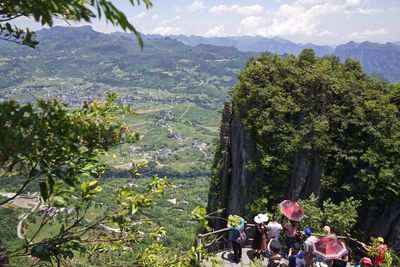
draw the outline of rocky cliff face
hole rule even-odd
[[[217,157],[218,163],[214,163],[214,167],[219,169],[214,178],[216,178],[215,184],[211,186],[209,195],[208,206],[208,211],[214,211],[220,208],[224,208],[223,218],[230,214],[237,214],[245,217],[247,212],[245,205],[258,196],[254,194],[249,194],[249,190],[253,191],[250,185],[254,183],[254,174],[246,166],[256,153],[256,149],[255,144],[245,130],[239,119],[233,116],[232,111],[231,103],[226,103],[223,111],[219,150]],[[214,227],[219,228],[224,226],[220,220],[213,221]]]
[[[210,188],[208,203],[208,213],[213,212],[220,208],[225,208],[222,216],[226,218],[230,214],[236,214],[246,217],[248,211],[246,208],[246,204],[259,197],[255,176],[257,175],[248,169],[248,164],[253,160],[257,160],[257,151],[255,141],[246,130],[240,120],[233,114],[231,104],[227,103],[224,108],[223,113],[220,142],[214,165],[214,173],[213,182]],[[296,200],[300,198],[306,198],[312,193],[319,195],[321,186],[321,178],[323,177],[325,168],[324,163],[316,158],[310,153],[306,151],[299,151],[294,155],[286,196],[289,199]],[[379,236],[383,236],[390,246],[400,252],[400,199],[396,198],[382,210],[378,206],[368,206],[369,212],[361,221],[359,227],[368,235]],[[210,223],[216,228],[221,228],[226,226],[226,222],[219,220],[214,220]]]

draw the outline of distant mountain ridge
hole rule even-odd
[[[304,48],[312,48],[318,56],[337,55],[342,61],[349,57],[360,61],[366,73],[373,75],[390,82],[400,81],[400,42],[383,44],[368,42],[359,43],[351,42],[334,47],[321,45],[296,43],[280,37],[268,38],[260,36],[220,37],[210,37],[175,35],[167,36],[142,34],[145,44],[144,53],[140,53],[136,40],[130,33],[117,33],[107,34],[96,32],[89,26],[81,27],[57,27],[37,31],[38,38],[42,43],[37,50],[51,49],[46,51],[58,50],[64,48],[68,51],[72,49],[86,53],[77,59],[81,61],[86,58],[97,57],[96,53],[101,52],[97,55],[101,57],[113,54],[112,58],[107,56],[107,61],[116,62],[116,58],[120,59],[119,66],[129,58],[134,62],[140,59],[142,68],[152,62],[151,67],[157,68],[158,61],[163,67],[176,65],[182,68],[185,64],[181,60],[187,60],[189,55],[193,63],[197,60],[192,56],[197,56],[201,60],[214,60],[214,55],[220,60],[227,58],[233,59],[230,63],[226,62],[224,66],[229,69],[230,64],[236,69],[245,65],[246,58],[257,55],[257,53],[266,52],[281,55],[291,54],[298,55]],[[16,47],[8,50],[26,55],[32,53]],[[208,61],[206,65],[211,64],[209,68],[214,70],[208,74],[214,73],[219,68]],[[12,45],[0,41],[0,46],[5,47]],[[236,79],[231,79],[227,84],[233,85]],[[136,67],[131,65],[128,69],[140,69],[138,65]],[[205,62],[198,62],[201,69]],[[95,58],[89,61],[97,62]],[[240,64],[238,64],[237,58],[240,58]]]
[[[343,61],[348,58],[351,58],[360,61],[366,73],[373,75],[390,82],[400,81],[400,42],[382,44],[378,43],[368,42],[356,43],[352,41],[338,46],[334,48],[330,46],[322,45],[316,45],[311,43],[303,44],[295,43],[289,40],[280,37],[268,38],[260,36],[220,37],[212,37],[208,38],[194,35],[189,36],[181,35],[172,35],[167,37],[181,42],[187,45],[194,46],[202,44],[230,47],[234,47],[240,51],[245,52],[267,52],[280,55],[291,54],[298,55],[304,48],[312,48],[318,56],[326,56],[333,55],[337,56]],[[160,35],[144,35],[144,39],[149,39],[166,38]]]
[[[263,52],[267,51],[271,53],[280,54],[293,54],[298,55],[304,48],[312,48],[318,56],[322,56],[332,54],[334,47],[323,45],[316,45],[311,43],[305,44],[299,44],[280,37],[268,38],[260,36],[217,37],[206,37],[191,35],[192,36],[178,35],[169,35],[170,38],[178,40],[187,45],[195,46],[199,44],[206,44],[220,46],[232,46],[243,52]],[[145,35],[145,39],[162,38],[162,35]]]
[[[393,43],[380,44],[369,42],[358,43],[350,42],[349,43],[336,47],[333,54],[337,56],[342,60],[349,58],[357,60],[361,63],[365,72],[369,74],[374,74],[381,78],[391,82],[400,81],[400,46],[396,45]]]

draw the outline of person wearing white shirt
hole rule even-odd
[[[306,228],[304,231],[304,232],[307,237],[303,245],[304,252],[304,256],[305,266],[308,267],[312,267],[313,265],[313,244],[317,242],[318,240],[314,235],[313,237],[312,232],[310,228]]]
[[[270,239],[274,239],[277,241],[279,241],[279,237],[280,233],[281,232],[283,228],[281,224],[278,221],[277,223],[277,219],[276,215],[273,215],[272,217],[272,221],[269,222],[267,226],[268,232],[268,236]]]

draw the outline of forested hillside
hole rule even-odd
[[[62,80],[65,87],[85,85],[83,89],[102,91],[96,88],[101,84],[112,87],[120,87],[129,88],[131,93],[136,92],[135,88],[146,88],[166,91],[172,94],[177,94],[176,98],[203,102],[216,107],[226,98],[228,90],[234,86],[239,72],[252,53],[243,53],[234,48],[219,47],[206,45],[191,47],[177,41],[167,38],[148,40],[143,50],[132,39],[129,35],[105,34],[94,31],[88,26],[78,28],[58,27],[47,30],[40,30],[37,35],[41,45],[35,49],[0,42],[1,48],[0,52],[1,60],[0,69],[3,75],[1,88],[20,88],[44,86],[62,90],[62,86],[59,81]]]
[[[306,199],[313,193],[321,200],[331,199],[335,204],[351,197],[361,201],[357,228],[352,232],[365,238],[371,235],[383,236],[389,240],[391,246],[399,249],[400,241],[400,186],[399,182],[400,170],[400,84],[390,85],[366,76],[358,62],[347,59],[343,64],[335,57],[317,58],[312,50],[306,49],[298,57],[290,56],[283,58],[266,54],[250,61],[240,77],[240,81],[233,93],[232,107],[226,106],[223,115],[220,143],[214,160],[213,175],[209,201],[209,212],[225,207],[226,214],[244,214],[261,212],[266,205],[271,212],[282,199]]]

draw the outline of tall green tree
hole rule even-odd
[[[323,199],[331,198],[334,203],[352,197],[362,201],[362,206],[383,208],[400,196],[400,185],[397,180],[400,175],[400,149],[399,85],[389,85],[383,82],[366,76],[358,62],[349,59],[342,63],[335,56],[317,58],[312,50],[306,49],[298,57],[292,56],[282,57],[265,54],[248,62],[247,67],[240,76],[240,81],[233,93],[233,105],[235,113],[241,120],[256,142],[258,152],[255,159],[247,166],[256,172],[258,179],[258,188],[262,191],[261,195],[268,198],[268,204],[271,208],[285,198],[307,198],[313,191]],[[361,209],[360,217],[366,216],[368,209]],[[293,185],[294,181],[305,183],[298,186]]]
[[[42,24],[52,27],[55,19],[60,19],[68,21],[73,21],[77,22],[82,21],[90,22],[94,19],[99,19],[103,17],[105,21],[114,25],[121,27],[124,31],[128,31],[134,33],[141,47],[143,46],[143,42],[138,31],[129,21],[125,14],[120,10],[109,0],[2,0],[0,3],[0,39],[26,45],[30,47],[35,47],[38,43],[34,37],[34,32],[27,28],[20,28],[12,24],[15,19],[22,17],[26,17]],[[143,4],[148,8],[152,7],[152,2],[149,0],[128,0],[132,6]]]

